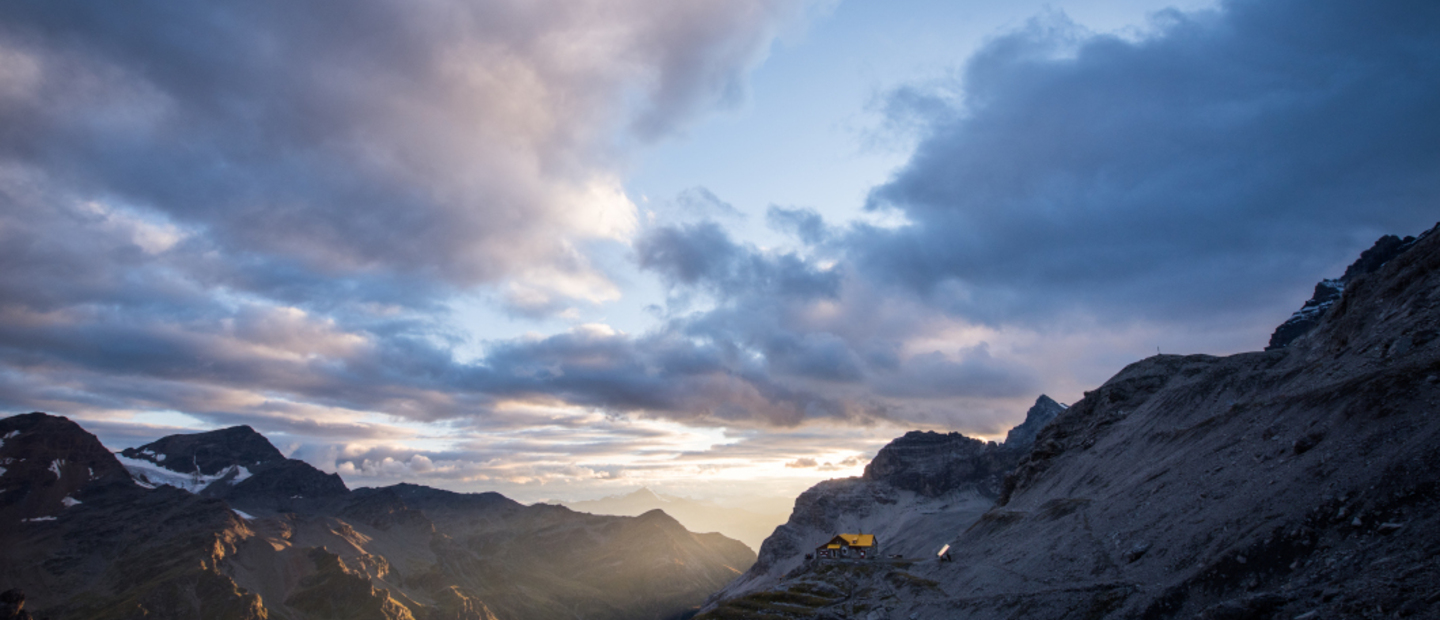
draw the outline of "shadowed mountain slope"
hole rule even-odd
[[[1435,617],[1440,611],[1434,586],[1440,578],[1440,359],[1440,235],[1426,234],[1370,272],[1353,278],[1314,329],[1280,349],[1221,357],[1160,355],[1134,363],[1065,411],[1039,432],[1033,448],[1007,477],[997,505],[967,522],[918,519],[914,528],[948,529],[953,561],[801,564],[765,588],[717,602],[703,618],[1189,618],[1218,619]],[[890,509],[888,519],[909,518]]]

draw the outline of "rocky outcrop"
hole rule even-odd
[[[525,506],[496,493],[457,493],[408,484],[349,491],[337,477],[281,455],[261,436],[246,427],[163,439],[115,457],[97,439],[66,418],[37,413],[0,420],[0,457],[9,460],[0,476],[0,591],[18,587],[30,595],[22,612],[50,618],[221,618],[234,620],[356,618],[395,620],[506,620],[667,618],[692,611],[710,594],[748,568],[755,556],[745,545],[717,534],[694,534],[659,510],[636,517],[595,516],[552,505]],[[147,485],[135,484],[127,467]]]
[[[1003,476],[1018,462],[1019,455],[1001,448],[996,444],[973,439],[960,434],[912,431],[884,446],[864,469],[863,479],[881,483],[895,489],[911,491],[928,498],[964,490],[992,498],[998,497]]]
[[[1000,494],[1003,480],[1030,448],[1037,433],[1066,408],[1043,394],[1027,412],[1024,422],[1011,429],[1004,444],[989,443],[953,432],[944,434],[928,431],[911,431],[882,448],[865,468],[863,479],[882,483],[896,489],[910,491],[931,498],[958,492],[972,492],[982,497],[997,498]]]
[[[1388,262],[1414,246],[1419,239],[1431,234],[1437,229],[1433,228],[1417,237],[1407,236],[1403,238],[1393,235],[1382,236],[1372,247],[1364,251],[1356,261],[1351,264],[1339,278],[1322,280],[1316,284],[1312,297],[1296,312],[1273,332],[1266,350],[1281,349],[1315,328],[1332,305],[1339,300],[1347,284],[1359,277],[1375,272]]]
[[[1134,363],[1065,411],[1038,434],[1034,446],[1008,478],[999,504],[963,526],[950,540],[954,562],[914,561],[847,566],[819,565],[790,572],[785,580],[716,605],[708,617],[925,618],[1345,618],[1436,617],[1440,612],[1433,585],[1440,582],[1440,417],[1434,416],[1440,393],[1440,236],[1432,234],[1350,282],[1312,332],[1282,349],[1221,357],[1160,355]]]
[[[1029,451],[1041,429],[1047,425],[1065,410],[1066,406],[1042,394],[1027,412],[1025,419],[1022,423],[1009,431],[1003,447],[1010,450],[1023,453]]]

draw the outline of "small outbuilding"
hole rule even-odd
[[[830,541],[817,547],[814,555],[815,559],[873,559],[879,556],[880,552],[878,542],[874,534],[842,534],[835,535]]]

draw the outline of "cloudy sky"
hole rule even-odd
[[[885,441],[915,427],[1001,438],[1041,392],[1070,403],[1128,363],[1156,352],[1226,354],[1263,347],[1272,328],[1382,233],[1417,234],[1440,216],[1440,5],[1428,0],[970,0],[402,0],[179,2],[16,2],[0,3],[0,407],[13,414],[37,409],[75,418],[116,449],[171,433],[249,423],[287,452],[363,487],[405,480],[460,490],[498,490],[522,500],[595,497],[645,486],[691,496],[791,495],[823,478],[855,474]]]

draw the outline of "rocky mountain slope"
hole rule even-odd
[[[762,543],[787,516],[786,512],[762,512],[654,492],[647,488],[641,488],[629,494],[585,501],[563,502],[565,506],[577,511],[595,514],[634,516],[658,509],[673,517],[688,529],[695,532],[718,532],[741,541],[753,549],[758,549]]]
[[[701,618],[1118,618],[1285,619],[1438,617],[1440,603],[1440,415],[1440,235],[1431,233],[1351,280],[1312,330],[1278,349],[1223,357],[1160,355],[1134,363],[1076,403],[1039,432],[1032,449],[1006,478],[996,505],[964,523],[949,513],[922,520],[873,500],[837,508],[913,521],[909,528],[949,534],[954,560],[801,564],[794,561],[763,588],[729,589]],[[756,567],[786,565],[767,541]],[[823,484],[806,495],[827,495]],[[797,518],[810,511],[797,504]]]
[[[283,455],[248,426],[167,438],[112,456],[97,439],[66,418],[34,412],[0,421],[0,589],[17,610],[52,619],[152,618],[505,620],[666,618],[683,614],[750,565],[755,555],[743,544],[716,534],[693,534],[660,511],[633,517],[593,516],[553,505],[525,506],[494,493],[460,494],[411,485],[349,491],[338,478]]]
[[[1065,409],[1062,405],[1042,394],[1004,444],[988,443],[956,433],[910,432],[881,449],[860,477],[824,481],[799,496],[789,520],[764,541],[753,567],[710,599],[715,602],[774,587],[785,574],[801,566],[805,555],[840,531],[874,533],[882,543],[882,555],[931,556],[948,540],[991,507],[1000,495],[1005,474],[1013,469],[1028,450],[1036,429],[1041,428]]]

